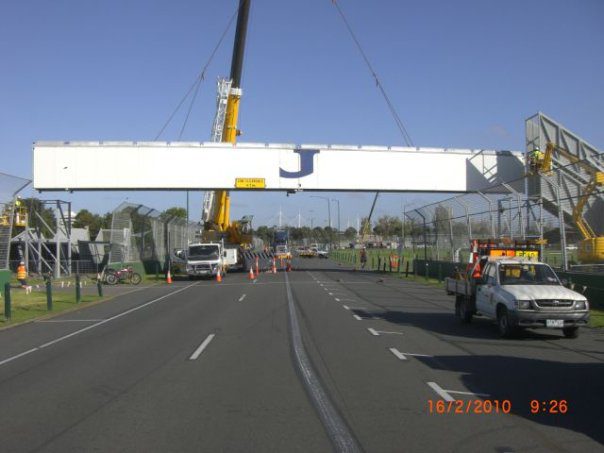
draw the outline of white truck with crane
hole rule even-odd
[[[185,262],[185,271],[189,278],[198,277],[216,277],[219,271],[222,276],[230,269],[238,264],[238,249],[226,248],[222,242],[211,242],[207,243],[191,243],[186,250],[177,251],[177,257]]]
[[[502,337],[511,337],[521,329],[530,328],[542,328],[561,329],[566,338],[577,338],[580,327],[587,325],[589,318],[589,303],[584,296],[564,286],[550,266],[539,261],[539,248],[528,242],[509,244],[505,244],[500,241],[487,240],[483,241],[475,240],[472,244],[472,258],[465,273],[459,272],[455,278],[447,278],[445,283],[447,294],[455,296],[455,314],[465,323],[470,323],[474,315],[480,315],[496,321]]]

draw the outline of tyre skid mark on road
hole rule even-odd
[[[323,388],[311,364],[303,344],[302,336],[299,324],[291,288],[287,274],[285,274],[285,282],[288,301],[291,341],[294,354],[296,360],[295,364],[299,371],[303,382],[312,401],[317,411],[325,429],[336,451],[341,452],[358,452],[362,451],[352,433],[349,429],[344,420],[339,414]]]

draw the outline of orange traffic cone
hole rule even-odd
[[[217,271],[216,278],[216,282],[221,283],[222,281],[222,277],[220,269]]]
[[[171,274],[169,269],[168,268],[167,277],[166,275],[166,280],[167,284],[171,284],[172,282]]]
[[[276,267],[276,263],[274,258],[273,257],[272,264],[272,273],[275,274],[277,273]]]
[[[253,280],[255,278],[253,270],[253,267],[250,267],[249,272],[249,280]]]

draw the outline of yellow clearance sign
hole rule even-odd
[[[266,188],[265,178],[235,178],[235,188],[242,189],[262,189]]]

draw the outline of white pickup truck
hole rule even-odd
[[[525,328],[545,328],[560,329],[567,338],[577,338],[579,331],[579,327],[587,325],[589,318],[589,303],[583,295],[564,287],[551,267],[544,263],[515,258],[505,259],[485,260],[480,278],[457,279],[446,278],[446,292],[456,296],[455,314],[465,322],[470,322],[473,316],[478,314],[497,321],[500,333],[504,337],[510,337],[519,330]]]

